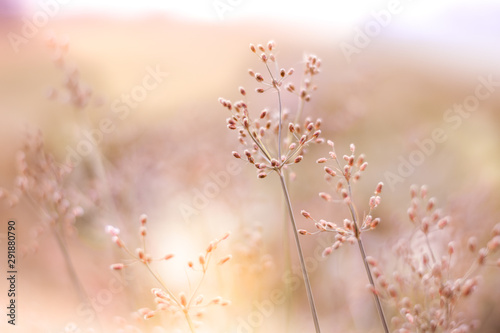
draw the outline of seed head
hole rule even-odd
[[[323,257],[326,257],[332,253],[333,249],[332,247],[329,247],[325,248],[322,254]]]
[[[311,214],[304,210],[301,210],[301,213],[305,218],[312,219]]]
[[[113,264],[109,267],[113,270],[122,270],[125,266],[125,265],[121,263],[116,263],[118,264]]]
[[[221,265],[225,263],[231,259],[233,257],[230,255],[228,255],[226,256],[220,260],[218,264]]]
[[[326,173],[333,177],[337,176],[336,175],[336,172],[329,167],[325,167],[324,170]]]

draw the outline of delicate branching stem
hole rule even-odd
[[[316,333],[320,333],[320,328],[315,305],[311,287],[301,247],[298,233],[292,208],[290,197],[282,170],[278,170],[278,175],[279,175],[285,200],[287,206],[290,219],[295,240],[302,272],[306,290],[309,303],[314,322],[315,328]]]
[[[437,262],[436,261],[433,250],[432,249],[429,239],[427,234],[425,234],[425,236],[426,244],[429,250],[433,263]]]
[[[282,109],[281,100],[280,91],[277,87],[276,91],[277,90],[279,106],[279,120],[278,139],[278,156],[280,162],[281,160],[281,147],[282,143],[281,140],[282,122]]]
[[[155,279],[159,282],[162,287],[170,296],[184,312],[186,320],[188,323],[191,332],[194,333],[196,332],[187,308],[183,308],[182,304],[181,303],[169,289],[161,278],[151,267],[148,262],[145,262],[145,264],[148,269]]]
[[[366,255],[362,241],[360,236],[357,240],[364,265],[369,281],[373,288],[374,287],[375,287],[374,281],[372,275],[370,267],[366,259]],[[378,313],[380,317],[384,330],[385,333],[389,333],[389,330],[385,316],[379,296],[375,293],[374,292],[374,296]]]
[[[370,267],[366,259],[366,255],[362,241],[361,236],[360,230],[359,230],[357,214],[354,206],[352,202],[352,190],[350,181],[347,181],[348,189],[348,193],[350,201],[348,205],[353,221],[354,227],[355,236],[357,240],[360,252],[369,281],[375,292],[373,293],[376,305],[377,311],[381,320],[385,333],[389,333],[389,329],[387,323],[383,309],[380,299],[375,289],[375,284],[372,275]]]
[[[75,268],[69,254],[68,249],[63,239],[57,230],[53,229],[52,230],[64,259],[70,278],[75,287],[78,294],[82,302],[87,302],[89,298],[88,297],[82,284],[79,278]]]

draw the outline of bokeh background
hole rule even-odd
[[[93,133],[106,118],[114,128],[100,135],[91,152],[85,155],[62,184],[83,212],[64,235],[71,260],[87,297],[94,301],[94,313],[80,296],[50,226],[32,203],[22,195],[15,206],[5,197],[0,207],[2,268],[5,272],[7,220],[17,222],[18,294],[17,326],[8,326],[3,315],[1,332],[139,332],[187,332],[181,317],[159,316],[145,322],[133,314],[137,309],[154,305],[150,290],[158,284],[140,264],[117,274],[108,267],[126,257],[103,230],[110,224],[120,228],[124,240],[132,249],[141,246],[138,236],[140,214],[148,214],[149,249],[158,256],[175,252],[175,260],[155,265],[175,292],[188,291],[199,276],[187,268],[186,261],[196,259],[210,241],[230,230],[231,235],[218,255],[232,254],[234,259],[225,266],[211,268],[202,291],[208,297],[222,296],[232,301],[230,308],[208,307],[199,331],[214,332],[304,332],[312,329],[304,288],[298,286],[285,304],[266,304],[273,291],[283,290],[285,269],[284,208],[277,177],[258,180],[252,167],[233,159],[230,151],[239,149],[236,136],[226,129],[227,111],[220,106],[217,98],[237,99],[239,85],[251,92],[257,86],[246,70],[265,71],[247,46],[275,39],[279,66],[297,69],[294,80],[299,82],[305,55],[313,53],[322,59],[321,74],[315,78],[318,88],[304,110],[306,116],[323,118],[323,137],[334,140],[339,154],[347,153],[351,142],[368,157],[369,167],[354,192],[361,211],[379,180],[386,184],[377,216],[383,218],[380,228],[366,236],[367,252],[390,263],[392,246],[413,229],[406,216],[410,184],[427,184],[440,207],[455,220],[453,236],[459,239],[474,235],[481,241],[489,239],[492,226],[500,221],[500,2],[494,1],[399,1],[384,27],[377,23],[393,7],[388,1],[325,2],[321,1],[123,1],[27,1],[1,0],[0,13],[0,187],[12,192],[17,180],[16,157],[30,133],[43,132],[44,148],[62,166],[87,137],[81,132]],[[323,329],[329,332],[379,332],[379,324],[356,247],[343,247],[326,259],[313,255],[332,242],[328,235],[302,237],[306,257],[311,257],[311,277]],[[324,219],[340,221],[347,216],[344,208],[321,201],[316,193],[330,189],[315,159],[328,153],[326,146],[315,146],[295,169],[296,177],[290,186],[295,212],[305,209]],[[499,332],[500,270],[487,266],[475,297],[462,309],[467,317],[481,320],[480,332]],[[399,175],[422,142],[428,142],[436,128],[444,129],[447,139],[434,145],[421,162],[392,183],[389,175]],[[491,93],[465,116],[448,111],[467,100],[484,80],[491,80]],[[124,100],[151,71],[166,73],[144,97],[122,110]],[[248,99],[255,107],[256,115],[264,105],[276,111],[275,94],[249,94]],[[292,114],[296,108],[296,98],[287,95],[283,101]],[[75,101],[70,89],[77,81],[83,100]],[[0,293],[4,309],[8,286],[2,278]],[[313,228],[309,221],[299,217],[300,228]],[[291,247],[291,259],[296,267],[295,249]],[[360,38],[371,27],[375,30]]]

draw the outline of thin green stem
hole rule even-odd
[[[290,218],[292,229],[294,236],[297,249],[301,268],[305,286],[310,308],[314,323],[316,333],[321,333],[320,329],[319,322],[315,305],[312,291],[303,254],[301,247],[298,233],[293,212],[290,197],[282,170],[277,170],[278,175],[279,175],[285,200]]]

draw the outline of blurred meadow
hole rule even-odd
[[[500,177],[500,4],[496,1],[356,1],[351,4],[318,2],[200,1],[161,5],[156,2],[14,1],[0,0],[0,257],[2,276],[8,276],[8,220],[16,222],[16,325],[9,324],[9,280],[0,279],[2,314],[0,332],[191,332],[182,312],[164,308],[145,320],[159,301],[151,290],[162,286],[141,262],[131,263],[131,257],[116,244],[118,234],[107,226],[120,228],[119,239],[133,252],[140,247],[157,259],[173,253],[173,258],[150,263],[175,295],[204,294],[202,313],[194,312],[196,332],[264,333],[269,332],[313,332],[313,326],[287,216],[278,177],[273,174],[258,180],[253,166],[232,156],[231,151],[240,151],[237,135],[226,127],[230,113],[218,102],[219,97],[235,100],[241,98],[237,87],[246,87],[246,98],[255,119],[264,107],[277,118],[276,92],[255,93],[258,83],[248,73],[248,68],[266,75],[264,64],[248,48],[274,39],[278,66],[296,71],[288,80],[299,85],[307,55],[314,54],[321,60],[320,73],[313,79],[317,87],[304,107],[303,117],[322,118],[321,137],[335,142],[337,155],[350,154],[349,144],[356,144],[356,154],[364,153],[369,165],[352,191],[359,214],[367,214],[369,200],[378,182],[384,182],[380,205],[372,214],[382,222],[363,237],[367,253],[377,259],[388,278],[397,280],[395,272],[405,273],[398,258],[399,243],[407,241],[417,227],[408,220],[411,184],[426,185],[444,214],[451,217],[449,229],[435,230],[429,238],[436,251],[446,257],[449,240],[456,246],[438,295],[443,298],[445,282],[466,274],[472,262],[474,293],[462,293],[454,311],[460,323],[473,323],[459,331],[440,327],[434,332],[500,332],[500,268],[494,238],[500,231]],[[334,234],[300,235],[322,331],[327,332],[383,332],[357,247],[346,244],[325,257],[320,253],[335,242]],[[315,230],[315,224],[301,215],[303,209],[317,217],[340,224],[350,216],[346,206],[320,199],[318,192],[336,192],[324,179],[323,167],[314,161],[329,154],[327,143],[310,146],[300,164],[291,166],[289,190],[299,229]],[[413,325],[397,296],[381,300],[392,332],[432,332],[431,328],[401,328],[401,320]],[[293,116],[297,109],[297,97],[283,90],[283,108]],[[214,255],[200,289],[194,290],[203,275],[199,254]],[[470,238],[489,251],[486,263],[475,264],[478,253]],[[409,298],[413,304],[423,297],[413,279]],[[146,246],[141,242],[141,214],[147,214]],[[212,251],[206,247],[229,231],[231,235]],[[124,269],[109,269],[116,263],[128,264]],[[216,264],[230,254],[233,258],[222,265]],[[293,269],[287,269],[288,256]]]

